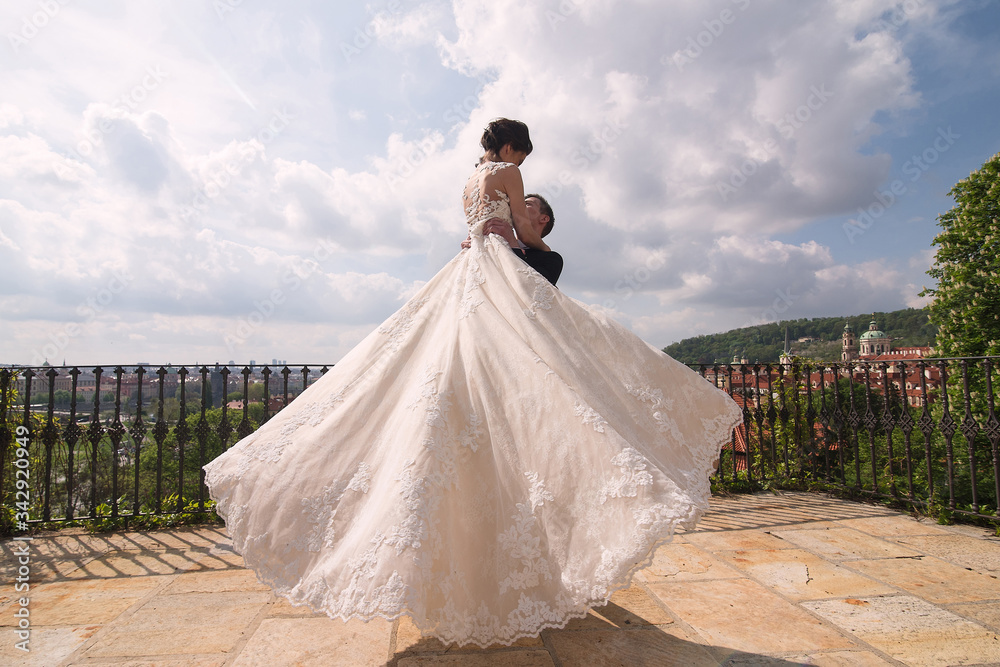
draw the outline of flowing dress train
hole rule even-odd
[[[285,409],[206,466],[206,482],[239,552],[261,580],[291,601],[343,619],[410,616],[422,633],[460,644],[507,644],[582,616],[625,585],[678,526],[691,527],[708,507],[710,473],[742,412],[727,394],[595,309],[566,296],[515,256],[501,237],[481,234],[485,220],[496,215],[511,220],[506,197],[477,194],[478,203],[467,207],[472,246],[455,257],[411,299]],[[481,169],[502,169],[502,163],[486,163]]]

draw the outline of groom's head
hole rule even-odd
[[[547,201],[539,194],[532,193],[525,196],[525,206],[529,220],[541,237],[545,237],[552,230],[554,223],[554,215],[551,207]]]

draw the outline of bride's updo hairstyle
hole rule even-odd
[[[501,117],[490,122],[483,134],[481,140],[481,145],[486,152],[498,155],[501,148],[509,143],[514,150],[530,154],[533,149],[527,126],[522,122]]]

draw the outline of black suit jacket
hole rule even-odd
[[[530,266],[540,273],[554,286],[555,286],[563,268],[563,259],[557,252],[551,251],[544,251],[531,248],[511,250],[522,259]]]

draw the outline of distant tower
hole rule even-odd
[[[868,330],[861,335],[860,346],[860,357],[875,356],[889,353],[891,347],[890,342],[890,338],[883,332],[878,329],[874,313]]]
[[[858,354],[855,348],[856,342],[855,333],[848,320],[845,325],[842,336],[842,362],[850,362],[858,359]]]
[[[785,328],[785,340],[782,354],[780,356],[779,360],[781,364],[792,364],[792,359],[789,332],[787,325]]]

